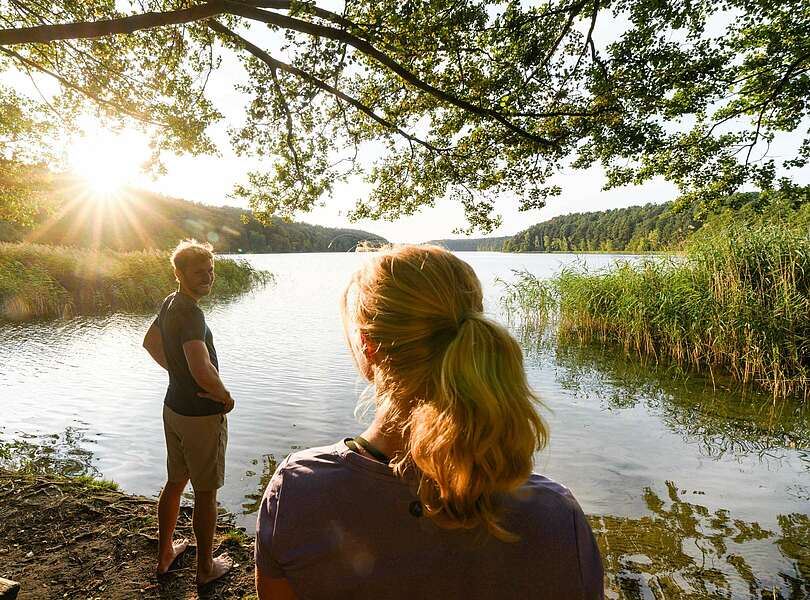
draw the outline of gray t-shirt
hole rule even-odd
[[[342,441],[334,445],[293,453],[279,466],[264,494],[257,521],[256,566],[262,573],[275,578],[286,578],[300,599],[341,598],[368,599],[459,598],[470,600],[489,598],[595,600],[604,598],[602,564],[592,531],[578,503],[566,487],[535,473],[515,494],[505,499],[503,525],[520,539],[516,542],[502,542],[482,530],[443,529],[422,515],[411,483],[396,477],[388,466],[352,451]]]

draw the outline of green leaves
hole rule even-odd
[[[235,191],[261,212],[292,216],[328,199],[338,183],[363,177],[373,188],[368,197],[358,198],[352,216],[395,219],[446,198],[463,203],[470,227],[487,232],[496,226],[495,198],[509,192],[524,210],[539,208],[548,196],[560,192],[549,179],[567,164],[583,169],[599,164],[607,173],[608,187],[642,183],[659,175],[677,184],[685,202],[710,202],[750,184],[767,190],[789,182],[791,170],[807,164],[808,137],[796,156],[770,157],[766,152],[777,134],[802,127],[810,110],[810,7],[807,0],[617,0],[526,3],[494,0],[351,1],[339,13],[326,10],[315,1],[193,2],[174,0],[140,2],[116,13],[116,2],[51,2],[51,13],[36,12],[23,3],[0,0],[0,27],[18,28],[74,21],[125,18],[155,10],[162,24],[124,35],[0,47],[0,68],[48,71],[63,90],[48,112],[60,115],[52,122],[68,128],[76,114],[94,105],[101,115],[141,123],[155,134],[155,151],[210,153],[216,149],[206,134],[227,107],[214,105],[205,82],[226,54],[238,54],[245,68],[238,87],[245,101],[244,120],[230,130],[232,144],[241,155],[267,157],[267,167]],[[215,17],[227,30],[206,20],[170,24],[169,11],[212,6],[222,11]],[[33,132],[36,108],[20,98],[10,101],[16,108],[16,130]],[[259,35],[270,22],[271,37]],[[0,103],[11,96],[0,87]],[[0,141],[0,152],[8,152],[8,142]]]

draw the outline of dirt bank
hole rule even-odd
[[[0,576],[21,582],[20,600],[51,599],[92,599],[107,600],[160,598],[165,599],[196,598],[237,599],[256,598],[253,583],[253,542],[230,524],[225,515],[220,519],[215,542],[215,555],[226,549],[236,562],[235,570],[218,582],[198,591],[194,580],[195,548],[191,547],[175,564],[169,574],[159,579],[154,574],[157,546],[156,503],[154,499],[129,495],[92,480],[28,475],[0,469]],[[183,507],[176,536],[192,538],[191,509]]]

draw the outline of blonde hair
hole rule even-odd
[[[418,495],[427,515],[443,528],[483,527],[502,540],[517,539],[500,525],[499,499],[524,483],[531,472],[533,453],[546,445],[549,430],[536,408],[541,403],[527,383],[520,346],[503,326],[484,316],[481,284],[470,265],[440,247],[408,245],[384,249],[353,277],[343,296],[344,325],[357,368],[375,383],[378,409],[383,415],[385,431],[400,433],[405,441],[405,450],[393,457],[392,465],[400,477],[412,469],[418,481]],[[364,351],[373,355],[373,370],[364,359]],[[359,348],[358,338],[362,338],[370,348]],[[351,326],[362,334],[352,336]]]
[[[194,239],[185,239],[180,241],[173,251],[170,258],[171,263],[174,268],[184,272],[189,265],[203,258],[214,261],[213,248],[212,244],[199,242]]]

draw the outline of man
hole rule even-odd
[[[169,373],[169,385],[164,399],[163,418],[167,450],[167,481],[161,493],[158,508],[159,536],[158,576],[166,573],[173,562],[188,547],[188,540],[172,542],[182,493],[190,479],[194,492],[193,529],[197,544],[197,585],[204,585],[224,575],[232,567],[232,559],[225,553],[214,559],[212,550],[217,514],[216,490],[224,484],[224,458],[227,441],[227,414],[235,404],[219,377],[217,357],[211,332],[197,301],[210,293],[214,280],[214,261],[211,245],[185,239],[174,250],[171,261],[179,288],[165,299],[158,315],[146,334],[143,345],[155,361]]]

